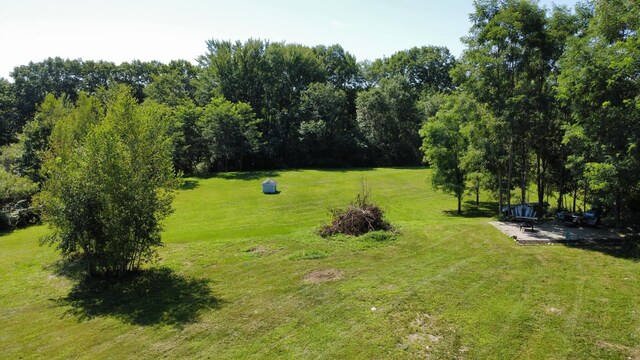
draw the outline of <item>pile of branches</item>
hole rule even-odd
[[[332,210],[333,219],[331,223],[322,227],[318,233],[323,237],[328,237],[339,233],[354,236],[359,236],[371,231],[393,231],[393,226],[385,220],[382,209],[368,200],[371,191],[364,191],[357,196],[356,200],[349,206],[343,209],[336,209]]]

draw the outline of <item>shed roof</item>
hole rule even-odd
[[[277,182],[274,180],[270,178],[262,182],[263,185],[277,185]]]

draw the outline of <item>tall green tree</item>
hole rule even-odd
[[[361,90],[362,78],[361,68],[352,54],[342,48],[342,46],[336,44],[327,47],[323,46],[317,46],[313,48],[314,51],[320,59],[324,67],[326,82],[341,90],[346,94],[347,100],[347,109],[349,116],[355,119],[356,113],[356,103],[357,93]]]
[[[336,44],[329,46],[317,46],[312,49],[321,60],[327,82],[338,88],[346,91],[357,88],[360,74],[360,70],[355,57],[340,45]]]
[[[265,56],[268,66],[266,74],[265,99],[265,107],[267,111],[262,114],[264,121],[261,131],[267,143],[267,150],[271,158],[281,164],[295,164],[299,162],[298,151],[299,139],[298,135],[301,119],[299,115],[301,93],[314,83],[325,81],[325,74],[322,63],[312,49],[299,45],[272,43],[266,50]]]
[[[104,61],[96,61],[88,60],[82,62],[80,80],[81,78],[80,90],[90,94],[94,94],[101,88],[108,89],[113,82],[115,72],[117,72],[118,66],[112,62]]]
[[[259,121],[248,103],[233,103],[222,98],[215,98],[205,107],[197,124],[200,130],[202,141],[206,149],[206,161],[210,170],[216,171],[242,170],[244,161],[249,159],[259,150],[260,142],[260,134],[257,128]]]
[[[207,101],[212,97],[221,96],[232,102],[244,102],[250,104],[257,116],[263,120],[259,127],[265,141],[262,157],[268,160],[270,166],[297,162],[298,132],[300,121],[298,114],[301,94],[310,84],[326,81],[326,68],[317,53],[311,48],[295,44],[273,43],[252,39],[244,43],[213,40],[207,42],[208,52],[198,59],[203,72],[199,81],[199,102],[204,104],[203,100],[205,96]]]
[[[358,94],[357,103],[357,121],[359,129],[367,143],[369,160],[371,163],[383,165],[414,165],[419,164],[422,157],[420,153],[420,137],[418,133],[421,125],[420,113],[416,105],[417,97],[416,93],[405,78],[400,76],[387,79],[383,79],[378,86],[362,92]]]
[[[14,141],[17,134],[20,130],[18,118],[16,97],[14,91],[13,85],[3,78],[0,78],[0,147]]]
[[[586,33],[571,40],[560,63],[562,71],[559,77],[559,99],[569,107],[572,115],[565,140],[577,139],[589,145],[574,154],[584,160],[585,176],[594,195],[606,206],[614,210],[619,224],[625,212],[629,219],[634,219],[633,213],[640,213],[640,209],[635,205],[640,197],[640,152],[637,147],[640,142],[640,67],[640,3],[630,0],[607,0],[595,2],[595,14]]]
[[[357,144],[358,136],[355,120],[349,113],[348,109],[349,105],[346,92],[330,84],[320,83],[313,83],[301,95],[300,113],[301,121],[299,129],[300,151],[303,155],[301,161],[305,164],[315,166],[340,165],[344,166],[354,160],[354,156],[357,152]]]
[[[254,39],[250,39],[244,43],[238,41],[234,43],[213,39],[206,42],[208,52],[197,59],[202,70],[198,88],[200,105],[205,105],[212,97],[221,96],[232,102],[245,102],[250,104],[257,113],[263,109],[265,80],[267,64],[265,58],[265,52],[270,42]]]
[[[94,101],[87,101],[71,111],[72,116],[64,117],[57,122],[54,132],[59,138],[74,139],[74,146],[63,145],[52,147],[52,153],[44,167],[46,181],[38,201],[42,205],[44,219],[51,227],[52,233],[43,240],[56,246],[65,258],[78,254],[91,275],[121,276],[126,273],[140,268],[141,264],[152,259],[156,248],[161,245],[161,220],[171,212],[172,189],[176,186],[177,180],[171,161],[171,140],[167,133],[168,125],[163,119],[163,108],[150,104],[140,106],[127,88],[120,88],[106,105],[106,115],[90,121],[84,131],[67,123],[77,123],[78,119],[85,119],[83,114],[94,114],[95,105]]]
[[[173,156],[175,169],[186,174],[191,174],[195,169],[196,165],[205,159],[207,151],[207,147],[197,123],[202,116],[203,108],[197,106],[190,102],[186,102],[171,109],[173,121],[172,120],[173,127],[172,136],[174,143]]]
[[[147,62],[138,60],[134,60],[130,62],[124,62],[120,64],[112,75],[111,80],[118,84],[124,84],[132,89],[132,93],[140,104],[145,100],[144,88],[152,82],[154,76],[156,76],[165,71],[166,66],[158,61],[153,61]]]
[[[46,59],[40,62],[31,62],[27,65],[18,66],[14,68],[10,75],[14,80],[14,86],[17,105],[16,103],[20,123],[19,128],[21,129],[27,121],[32,120],[40,104],[45,100],[45,96],[50,93],[57,97],[65,96],[70,101],[75,101],[81,82],[81,61],[64,59],[57,57]]]
[[[462,213],[461,203],[467,187],[467,177],[471,171],[470,167],[465,166],[465,159],[469,164],[471,138],[473,126],[482,122],[484,113],[482,106],[469,96],[463,93],[449,95],[436,115],[428,119],[420,131],[422,138],[422,145],[421,149],[425,155],[424,159],[428,162],[433,170],[432,175],[432,183],[434,187],[453,194],[457,200],[457,213]]]
[[[546,162],[553,157],[542,144],[551,142],[544,137],[555,133],[547,130],[552,127],[552,113],[547,111],[550,99],[552,99],[551,86],[548,82],[552,52],[549,46],[549,39],[546,29],[547,24],[546,13],[534,2],[526,0],[479,0],[474,2],[475,12],[471,15],[472,25],[469,36],[464,39],[467,46],[459,66],[454,70],[454,76],[458,84],[480,101],[488,105],[494,115],[503,126],[493,127],[501,133],[494,135],[502,140],[498,149],[484,154],[496,156],[490,161],[497,165],[491,172],[497,185],[500,208],[504,199],[510,206],[512,188],[517,178],[521,189],[520,201],[526,201],[526,190],[531,178],[531,159],[534,154],[540,162],[538,182],[544,189],[547,169]],[[557,135],[554,141],[558,143]]]

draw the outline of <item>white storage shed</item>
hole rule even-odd
[[[270,178],[262,182],[262,187],[263,193],[268,194],[273,194],[277,193],[277,182]]]

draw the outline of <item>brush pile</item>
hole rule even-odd
[[[346,208],[332,210],[332,222],[322,227],[318,233],[323,237],[328,237],[339,233],[354,236],[359,236],[372,231],[389,231],[393,230],[393,226],[385,221],[382,209],[369,201],[370,191],[364,191],[359,194],[354,202]]]

